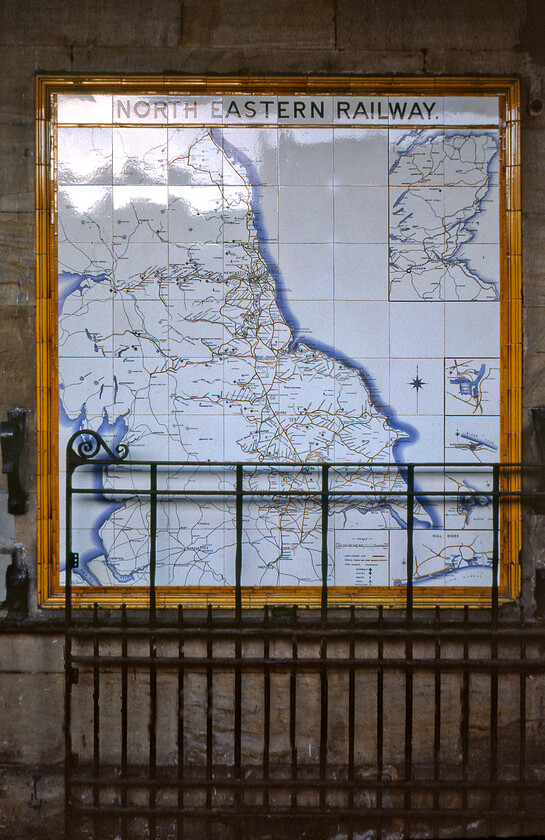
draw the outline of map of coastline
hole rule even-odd
[[[491,131],[435,131],[404,132],[393,145],[393,162],[390,168],[390,187],[393,191],[390,232],[390,298],[401,300],[499,300],[499,283],[497,277],[486,275],[481,268],[473,268],[464,246],[475,240],[476,232],[472,225],[480,216],[489,193],[498,151],[497,139]],[[449,200],[454,193],[456,200]]]
[[[92,248],[85,242],[77,247],[88,260],[84,273],[67,264],[59,276],[59,362],[61,423],[67,434],[78,428],[92,428],[111,441],[127,443],[133,457],[199,460],[306,462],[308,467],[257,469],[246,474],[247,487],[256,490],[319,489],[320,476],[312,466],[326,461],[361,462],[361,467],[332,471],[331,487],[348,491],[331,505],[331,582],[340,585],[396,585],[402,579],[391,563],[390,535],[406,527],[406,505],[394,493],[405,490],[405,453],[420,435],[383,397],[366,365],[303,330],[292,312],[279,265],[269,250],[270,237],[261,208],[259,176],[250,159],[223,137],[220,129],[194,129],[184,152],[168,162],[176,168],[178,184],[170,190],[167,218],[146,196],[145,187],[133,188],[127,207],[119,211],[110,236],[101,218],[99,191],[90,214],[66,203],[59,208],[59,236],[73,245],[74,218],[99,229],[96,239],[111,255],[111,266],[99,271]],[[320,499],[290,500],[276,497],[248,501],[244,513],[243,584],[256,586],[317,585],[320,580]],[[158,584],[218,586],[234,584],[234,517],[229,502],[210,500],[159,503]],[[104,501],[99,502],[87,546],[80,554],[80,577],[89,584],[143,584],[147,581],[149,548],[147,503],[132,497],[113,503],[107,489],[128,478],[122,470],[110,470],[103,478]],[[462,287],[443,278],[462,272],[469,300],[497,300],[497,283],[480,277],[459,250],[475,237],[470,227],[483,210],[496,149],[487,132],[474,132],[474,174],[466,178],[463,206],[443,231],[440,251],[435,230],[428,230],[410,254],[413,261],[421,246],[434,256],[418,293],[425,301]],[[169,487],[232,488],[233,475],[214,468],[171,475]],[[407,189],[390,204],[406,239],[404,246],[414,245],[404,225],[419,213],[413,192]],[[415,509],[417,529],[441,529],[442,513],[421,494]],[[411,131],[411,142],[436,163],[437,132]],[[164,151],[155,147],[145,157],[131,156],[131,166],[149,178]],[[390,174],[403,180],[409,146],[398,141],[390,146],[400,161],[390,166]],[[457,147],[461,157],[469,136],[451,132],[443,165]],[[462,546],[460,564],[450,563],[449,574],[476,564]],[[371,474],[366,462],[398,463]],[[369,490],[377,496],[350,497],[351,492]],[[436,284],[436,263],[442,264],[443,280]],[[401,249],[391,228],[391,249]],[[470,511],[465,510],[463,527],[470,524]]]

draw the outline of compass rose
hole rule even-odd
[[[415,390],[416,396],[416,409],[418,414],[418,401],[419,391],[427,384],[419,375],[419,370],[418,365],[416,369],[416,374],[414,378],[408,384]]]

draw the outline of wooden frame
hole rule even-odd
[[[36,181],[37,302],[38,574],[38,599],[41,606],[63,607],[63,590],[58,583],[59,570],[58,415],[57,327],[56,134],[56,98],[61,93],[186,94],[245,94],[407,96],[424,95],[498,97],[500,104],[500,152],[501,296],[500,307],[501,353],[501,463],[521,461],[522,338],[521,333],[521,235],[519,82],[515,79],[503,78],[423,77],[295,77],[39,76],[36,87]],[[520,589],[521,504],[512,502],[508,515],[502,513],[500,599],[516,598]],[[421,587],[415,589],[415,605],[478,606],[489,603],[490,588],[456,587],[439,592]],[[74,592],[75,603],[85,607],[96,602],[106,607],[146,605],[146,590],[138,587],[85,588]],[[330,604],[404,605],[404,587],[351,589],[338,587],[329,597]],[[243,606],[251,607],[269,603],[295,603],[319,606],[320,587],[298,587],[244,592]],[[200,608],[210,603],[232,607],[235,600],[231,590],[208,590],[158,590],[158,604],[171,607],[179,603]],[[502,490],[520,491],[520,475],[514,471],[503,480]]]

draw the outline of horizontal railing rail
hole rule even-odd
[[[85,430],[73,434],[67,446],[66,467],[66,606],[69,611],[72,605],[72,572],[75,566],[72,542],[72,505],[74,497],[99,496],[113,500],[135,498],[149,503],[149,573],[150,609],[156,610],[157,548],[157,504],[179,499],[235,501],[234,517],[236,537],[235,554],[235,608],[238,614],[242,608],[242,583],[244,503],[253,500],[286,500],[315,502],[321,509],[321,607],[327,611],[329,582],[328,514],[333,503],[345,500],[369,499],[385,506],[399,500],[406,506],[406,610],[411,611],[414,605],[414,554],[415,506],[425,500],[463,501],[485,499],[491,508],[492,559],[491,608],[497,611],[500,578],[499,535],[500,507],[532,497],[539,501],[545,494],[542,486],[543,465],[515,463],[451,462],[316,462],[270,461],[257,462],[128,459],[128,447],[122,443],[111,449],[96,432]],[[456,491],[424,486],[425,477],[468,475],[486,477],[492,486],[484,489],[463,488]],[[190,487],[165,486],[165,482],[185,469],[193,473],[219,471],[221,479],[231,484],[221,488],[199,487],[193,480]],[[256,476],[287,477],[295,474],[316,479],[316,487],[284,489],[280,486],[266,489],[244,486],[246,481]],[[403,478],[404,488],[335,487],[335,477],[347,472],[352,482],[371,477],[392,478],[394,484],[398,475]],[[103,470],[107,480],[93,487],[76,485],[76,470],[90,466]],[[523,475],[538,474],[538,489],[522,488],[518,479]],[[518,485],[513,489],[513,475]]]

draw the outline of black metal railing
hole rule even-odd
[[[328,602],[328,515],[337,498],[372,496],[372,491],[336,490],[331,475],[340,465],[318,465],[322,479],[312,490],[294,491],[300,498],[312,498],[321,511],[321,609],[284,608],[242,609],[244,499],[252,495],[281,499],[289,491],[247,489],[243,476],[257,465],[200,465],[233,469],[236,479],[226,490],[190,490],[193,497],[214,495],[235,501],[235,610],[158,609],[156,595],[157,500],[187,496],[189,490],[169,487],[160,476],[192,464],[128,461],[123,446],[112,453],[93,432],[71,440],[67,457],[66,600],[66,837],[70,838],[304,838],[355,838],[359,836],[472,836],[539,833],[544,821],[545,735],[541,711],[545,698],[544,625],[526,618],[516,604],[499,604],[499,524],[502,507],[524,498],[519,490],[502,489],[500,477],[521,470],[520,465],[489,465],[491,481],[486,493],[492,507],[492,573],[488,608],[422,610],[415,608],[412,559],[415,509],[423,498],[418,465],[403,466],[405,489],[388,491],[388,498],[405,497],[407,520],[407,583],[404,609],[334,608]],[[73,609],[73,497],[105,493],[103,481],[80,486],[73,482],[74,471],[91,463],[107,470],[124,465],[107,484],[107,497],[149,499],[149,599],[145,610]],[[475,469],[475,465],[422,465],[422,469]],[[132,468],[139,472],[138,481],[121,483]],[[425,496],[452,496],[435,489]],[[263,469],[282,467],[274,463],[258,465]],[[377,464],[382,474],[394,465]],[[342,469],[362,468],[361,464],[342,465]]]

